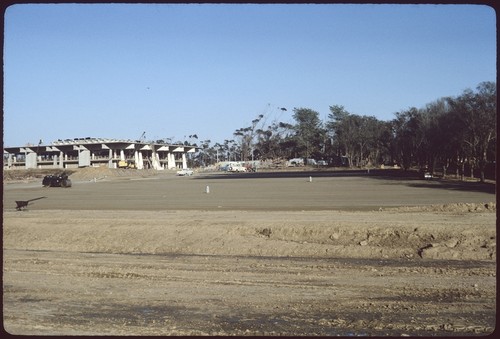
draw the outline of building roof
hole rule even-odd
[[[181,151],[185,151],[186,147],[191,153],[200,147],[189,145],[160,143],[141,140],[119,139],[85,137],[87,138],[60,139],[47,145],[42,144],[10,147],[4,147],[4,153],[43,152],[51,152],[70,149],[73,150],[84,149],[88,147],[94,149],[107,149],[113,145],[118,147],[116,148],[130,148],[147,150],[148,149],[154,149],[158,151]]]

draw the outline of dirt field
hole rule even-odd
[[[39,176],[4,178],[3,217],[3,327],[8,333],[27,335],[207,335],[270,336],[286,335],[383,336],[485,336],[496,329],[496,198],[494,185],[437,180],[426,181],[391,171],[323,172],[276,172],[227,175],[198,173],[192,177],[177,177],[174,172],[113,171],[108,169],[83,169],[71,174],[73,188],[42,188]],[[30,203],[26,211],[17,211],[15,201],[37,198],[47,197]]]

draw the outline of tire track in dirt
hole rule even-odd
[[[410,260],[331,259],[185,255],[148,255],[8,250],[5,265],[5,288],[7,321],[26,312],[26,308],[43,309],[42,313],[31,313],[37,324],[44,324],[44,328],[33,328],[35,332],[47,334],[69,333],[80,334],[92,327],[97,333],[170,335],[225,334],[250,335],[293,334],[297,335],[402,334],[488,333],[494,314],[494,283],[495,264],[486,262],[440,261],[417,262]],[[441,320],[453,316],[457,307],[463,312],[472,312],[460,322],[452,324]],[[35,286],[29,282],[34,280],[40,282]],[[457,285],[456,274],[462,276]],[[484,308],[489,302],[492,309]]]

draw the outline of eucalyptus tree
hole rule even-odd
[[[198,152],[197,151],[198,157],[197,156],[198,161],[198,165],[201,166],[206,166],[212,163],[213,155],[213,149],[214,148],[210,147],[211,140],[207,139],[201,141],[199,146],[200,148]]]
[[[346,157],[348,160],[348,166],[352,168],[354,155],[354,151],[356,140],[354,133],[355,126],[355,122],[352,115],[341,105],[334,105],[329,107],[330,111],[326,125],[327,131],[331,133],[332,143],[336,149],[335,155],[339,157]]]
[[[420,140],[418,136],[419,132],[419,112],[417,108],[413,107],[407,110],[395,113],[396,117],[393,121],[394,132],[395,136],[394,140],[397,157],[398,162],[402,165],[403,169],[408,170],[416,161],[418,148]]]
[[[257,136],[256,147],[254,153],[256,157],[263,160],[270,159],[274,158],[272,143],[273,131],[273,127],[269,125],[267,129],[262,129],[260,128],[255,131]]]
[[[210,149],[209,153],[210,155],[210,164],[218,163],[220,161],[224,159],[224,146],[218,142],[216,142]]]
[[[391,121],[379,121],[379,136],[377,140],[376,149],[376,153],[377,164],[394,164],[395,155],[394,150],[394,146],[393,142],[394,136],[392,132],[392,125]]]
[[[363,166],[371,164],[378,164],[379,157],[381,150],[380,143],[381,135],[384,125],[379,120],[372,116],[365,116],[353,115],[349,118],[353,120],[353,137],[357,140],[354,144],[354,156],[356,160],[356,166]]]
[[[239,143],[240,141],[239,147],[241,151],[241,160],[245,161],[250,160],[254,160],[254,146],[256,134],[257,125],[261,120],[265,116],[261,114],[255,119],[251,121],[251,125],[247,127],[241,128],[236,130],[233,134],[235,137],[239,138]]]
[[[478,168],[480,172],[480,180],[484,183],[485,177],[485,168],[488,163],[496,160],[496,149],[497,127],[496,122],[497,112],[496,108],[497,98],[496,83],[490,82],[483,82],[476,87],[476,92],[474,104],[475,108],[474,118],[480,122],[477,132],[479,139],[475,151],[478,162]]]
[[[389,152],[390,148],[390,129],[388,123],[380,120],[373,116],[362,116],[360,121],[359,132],[359,154],[360,164],[365,165],[377,165],[383,163]]]
[[[460,148],[458,138],[461,128],[456,119],[451,119],[449,105],[446,99],[442,98],[426,105],[424,110],[428,118],[428,124],[426,125],[428,166],[433,175],[438,166],[442,168],[443,177],[446,177],[448,169],[451,165],[458,165],[457,158]]]
[[[294,125],[282,122],[274,122],[265,129],[257,129],[256,155],[261,159],[265,160],[283,158],[289,158],[293,150],[290,148],[295,148],[295,143],[290,144],[290,140],[293,140]]]
[[[329,134],[336,151],[337,156],[347,157],[349,166],[363,166],[373,164],[377,165],[382,158],[387,154],[390,147],[390,139],[391,134],[390,125],[385,122],[379,120],[373,116],[370,116],[351,114],[345,110],[343,106],[335,105],[330,107],[329,119],[326,125]]]
[[[229,161],[241,161],[241,148],[239,144],[234,140],[230,139],[225,139],[223,145],[224,160]]]
[[[485,180],[485,169],[487,164],[495,161],[496,149],[496,84],[491,82],[484,82],[478,85],[475,92],[467,88],[459,97],[442,98],[426,105],[423,109],[412,108],[396,113],[396,118],[392,121],[394,137],[394,147],[400,161],[405,169],[417,165],[421,167],[425,166],[432,170],[439,164],[443,170],[443,176],[447,175],[448,168],[453,165],[456,169],[456,174],[463,177],[466,169],[466,164],[470,170],[470,174],[473,178],[475,169],[479,170],[481,182]]]
[[[466,157],[466,162],[468,162],[471,168],[471,177],[474,177],[473,169],[479,169],[481,182],[485,180],[485,168],[488,162],[495,160],[496,122],[496,83],[490,82],[483,82],[477,86],[476,92],[469,89],[465,90],[461,95],[455,98],[448,98],[448,102],[451,107],[452,114],[463,129],[461,134],[462,150]]]

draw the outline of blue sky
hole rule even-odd
[[[188,135],[197,134],[200,140],[210,139],[214,143],[232,139],[234,130],[248,126],[260,113],[265,115],[267,124],[276,121],[292,122],[293,108],[309,108],[318,112],[321,119],[326,119],[331,105],[342,105],[350,113],[375,116],[381,120],[392,120],[396,112],[412,107],[420,108],[441,97],[459,95],[467,88],[473,89],[482,81],[496,81],[496,21],[494,9],[483,5],[457,5],[281,4],[269,5],[247,4],[16,4],[5,11],[4,44],[4,146],[20,146],[42,140],[47,144],[58,139],[89,137],[138,139],[144,131],[148,140],[172,138],[176,141],[189,140]]]

